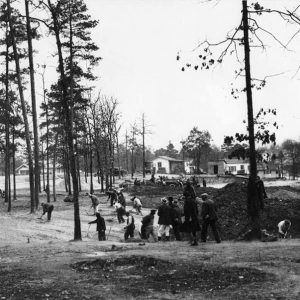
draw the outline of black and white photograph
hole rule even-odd
[[[0,0],[0,300],[121,300],[125,299],[200,300],[300,300],[300,1],[294,0]]]

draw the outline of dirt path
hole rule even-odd
[[[22,207],[22,198],[13,204],[20,208],[9,216],[1,206],[0,217],[1,238],[0,243],[0,299],[203,299],[300,299],[300,240],[296,239],[267,243],[256,242],[250,243],[225,242],[218,244],[211,242],[194,247],[189,246],[188,242],[168,242],[139,244],[120,242],[124,232],[122,224],[118,224],[115,214],[102,197],[102,213],[107,221],[107,226],[112,228],[107,242],[98,242],[95,235],[90,238],[86,237],[87,223],[95,218],[87,214],[91,201],[86,197],[81,197],[81,214],[83,242],[70,242],[73,236],[73,217],[72,204],[64,203],[61,199],[56,203],[52,222],[38,220],[40,213],[29,215],[27,207]],[[95,234],[95,228],[91,228],[91,233]]]

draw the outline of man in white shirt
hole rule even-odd
[[[131,197],[131,201],[133,201],[133,207],[136,211],[137,214],[143,215],[141,209],[142,209],[142,205],[140,199],[136,198],[136,197],[135,195],[132,199]]]
[[[278,232],[281,238],[286,238],[288,231],[289,230],[291,225],[291,221],[286,219],[287,220],[284,220],[278,223]]]

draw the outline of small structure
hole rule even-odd
[[[166,174],[177,174],[184,173],[185,167],[184,160],[181,160],[173,158],[166,156],[159,156],[152,161],[153,172],[155,173]]]
[[[15,172],[16,174],[17,175],[28,175],[29,173],[29,169],[28,165],[24,164],[20,165],[18,168],[17,167]]]
[[[262,178],[275,178],[280,177],[280,166],[277,164],[273,162],[269,162],[265,163],[266,162],[259,162],[261,163],[257,163],[257,174]]]
[[[229,174],[238,175],[244,175],[249,174],[250,170],[250,165],[248,160],[230,159],[220,159],[222,160],[208,162],[208,174],[223,175]]]

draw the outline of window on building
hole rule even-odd
[[[240,165],[240,169],[243,170],[244,170],[244,165]]]
[[[158,168],[161,168],[162,167],[162,163],[160,162],[158,162]]]
[[[235,172],[236,170],[236,166],[229,166],[229,172]]]

